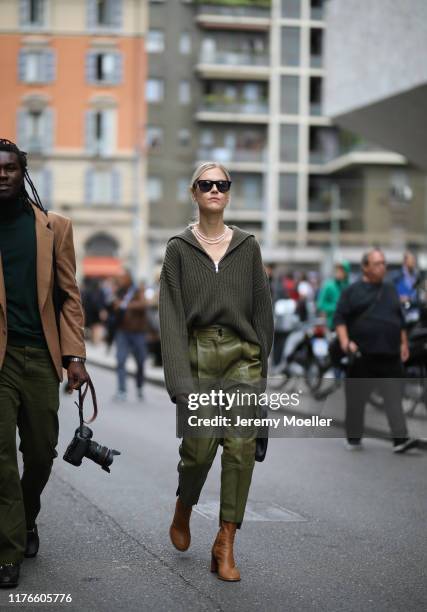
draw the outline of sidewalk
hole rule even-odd
[[[343,389],[340,389],[323,402],[317,402],[313,400],[302,402],[299,408],[294,408],[288,413],[297,416],[310,416],[315,413],[326,418],[331,416],[335,425],[344,427],[344,417],[343,408],[344,404]],[[107,351],[105,344],[96,345],[86,342],[87,354],[87,363],[115,371],[116,366],[115,347]],[[390,433],[386,417],[382,410],[378,410],[368,405],[366,409],[365,420],[365,430],[368,434],[380,437],[389,437]],[[418,407],[415,416],[407,419],[410,436],[427,439],[427,411]],[[164,376],[162,368],[152,366],[148,359],[145,369],[145,377],[147,382],[164,387]],[[129,356],[127,370],[130,375],[134,375],[136,370],[134,360]],[[293,392],[286,388],[282,392]]]

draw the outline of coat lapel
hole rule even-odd
[[[36,243],[37,245],[37,285],[39,310],[41,314],[51,287],[52,269],[52,258],[54,238],[53,232],[48,226],[48,219],[47,215],[37,208],[33,206],[35,217]]]

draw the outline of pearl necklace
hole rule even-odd
[[[196,225],[195,224],[192,228],[197,238],[198,239],[203,241],[209,244],[217,244],[224,240],[226,234],[229,227],[225,225],[225,229],[223,233],[219,236],[212,238],[208,237],[203,234],[198,230]]]

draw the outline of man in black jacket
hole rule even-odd
[[[408,437],[405,419],[402,409],[402,379],[404,375],[402,365],[409,357],[408,341],[398,294],[394,286],[384,281],[386,266],[384,254],[380,249],[372,249],[362,257],[362,279],[353,284],[342,293],[335,315],[334,321],[342,350],[351,356],[345,388],[346,402],[346,434],[349,449],[360,449],[363,432],[365,405],[373,389],[377,389],[384,399],[384,404],[394,443],[394,452],[402,453],[416,446],[418,441]]]

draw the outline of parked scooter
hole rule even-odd
[[[323,319],[316,319],[307,323],[299,323],[287,337],[285,341],[280,362],[271,370],[270,387],[277,390],[282,388],[293,378],[303,378],[311,392],[315,392],[319,387],[325,374],[331,367],[329,355],[329,333]]]

